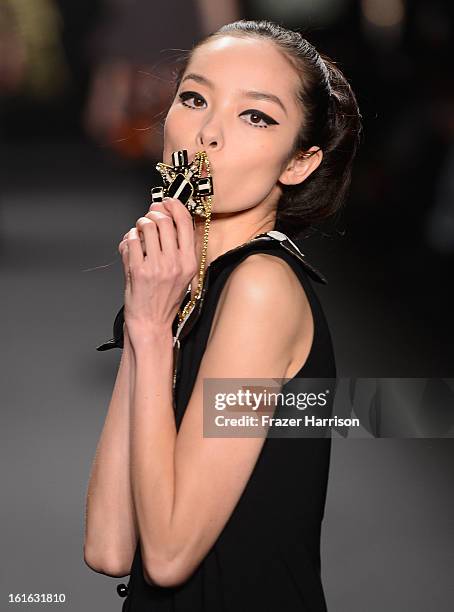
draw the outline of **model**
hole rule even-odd
[[[344,202],[361,133],[361,117],[353,90],[337,66],[299,34],[269,21],[240,21],[226,25],[195,46],[177,76],[175,96],[165,120],[162,172],[165,188],[155,190],[150,211],[131,228],[119,245],[125,276],[124,304],[114,322],[114,337],[97,349],[122,348],[121,362],[88,484],[84,557],[90,568],[110,576],[130,576],[128,583],[118,584],[118,594],[125,597],[123,611],[200,612],[326,611],[320,564],[320,537],[327,487],[331,439],[327,437],[204,436],[204,379],[288,379],[287,390],[296,379],[335,378],[336,370],[331,335],[312,282],[325,282],[324,276],[311,266],[294,242],[312,225],[336,213]],[[200,191],[198,211],[194,189]],[[164,198],[165,193],[182,196]]]

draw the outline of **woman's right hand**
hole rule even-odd
[[[157,203],[152,203],[149,208],[148,212],[153,211],[157,211],[171,217],[171,216],[163,203],[159,202]],[[144,255],[146,255],[145,242],[142,234],[140,231],[140,237],[142,250]],[[124,235],[122,240],[119,244],[118,249],[121,255],[122,246],[124,242],[127,237],[129,232]],[[142,216],[146,218],[148,213]]]
[[[157,211],[170,216],[163,203],[152,203],[149,208],[148,212],[153,211]],[[130,346],[129,333],[125,322],[123,325],[123,330],[124,346]],[[145,246],[145,242],[142,234],[140,232],[141,245],[144,256],[146,253]],[[121,249],[124,242],[129,232],[123,235],[123,238],[119,245],[118,249],[121,255]],[[143,215],[146,217],[147,215]]]

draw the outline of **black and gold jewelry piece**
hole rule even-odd
[[[164,186],[154,187],[151,190],[152,203],[162,202],[165,197],[176,198],[182,202],[193,216],[199,216],[205,219],[205,224],[202,251],[197,290],[194,296],[185,306],[182,311],[178,311],[179,323],[181,324],[193,309],[197,301],[200,297],[203,285],[209,230],[211,218],[212,198],[214,193],[209,160],[205,151],[196,152],[193,160],[189,165],[187,150],[181,150],[172,153],[172,159],[173,165],[169,165],[159,162],[156,166],[164,181]],[[202,176],[204,169],[207,176]]]

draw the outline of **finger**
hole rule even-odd
[[[169,211],[167,210],[162,202],[155,202],[155,203],[150,204],[148,212],[153,211],[157,211],[162,213],[168,216],[170,215]],[[123,236],[122,240],[126,240],[128,236],[128,232],[127,231]],[[148,213],[144,215],[146,217]]]
[[[169,213],[162,202],[155,202],[150,205],[148,212],[155,211],[161,212],[164,214],[168,215]]]
[[[141,231],[139,231],[139,236],[142,249],[144,257],[147,253],[146,252],[146,246],[144,237]],[[129,234],[125,234],[123,238],[122,242],[120,242],[120,245],[127,239],[128,235]]]
[[[146,253],[146,247],[144,238],[141,231],[140,233],[139,231],[139,236],[143,254],[145,257]],[[127,242],[128,237],[128,233],[125,233],[122,240],[119,244],[119,245],[118,249],[121,254],[122,245]]]
[[[143,238],[143,245],[147,256],[155,261],[162,255],[160,243],[159,232],[155,219],[144,217],[140,217],[136,223],[136,227],[139,233]]]
[[[156,217],[155,213],[158,212],[161,214],[166,216],[172,219],[172,215],[168,212],[170,211],[165,210],[165,211],[161,213],[161,211],[150,211],[144,215],[144,217],[149,219],[155,221],[157,217]]]
[[[187,252],[194,249],[194,228],[192,215],[180,200],[173,198],[166,198],[164,201],[166,207],[172,215],[173,220],[176,226],[177,236],[179,248],[182,251]]]
[[[140,242],[139,234],[137,228],[132,228],[129,232],[127,246],[128,246],[129,268],[138,266],[143,263],[144,258]]]
[[[151,210],[160,212],[168,216],[171,216],[169,212],[162,203],[158,202],[159,203],[153,203],[150,207],[148,212],[152,211]],[[122,241],[126,240],[128,236],[128,232],[127,232],[122,236]],[[146,213],[145,215],[144,213],[144,217],[147,217],[148,213]],[[150,218],[154,218],[151,215]]]
[[[120,252],[122,260],[123,267],[125,279],[128,284],[129,280],[129,258],[128,245],[126,241],[122,241],[121,245],[122,245]]]
[[[159,239],[162,253],[161,254],[168,257],[176,256],[178,248],[177,240],[177,236],[172,217],[169,213],[165,214],[157,211],[150,211],[146,216],[147,221],[154,221],[158,229],[159,235]]]
[[[123,260],[123,265],[126,262],[129,270],[128,248],[128,234],[126,234],[126,239],[121,241],[119,245],[118,250],[122,258],[122,260],[124,255],[125,257],[126,255],[126,259],[127,260]],[[146,253],[143,254],[146,255]]]
[[[161,202],[157,202],[151,204],[149,208],[149,212],[153,210],[154,211],[158,211],[167,216],[171,216],[169,212]],[[145,239],[141,230],[139,230],[139,235],[141,243],[143,253],[144,257],[146,254],[147,256]],[[123,235],[122,241],[119,244],[119,252],[121,252],[120,248],[123,241],[127,240],[128,236],[128,232]],[[152,215],[150,215],[149,219],[154,220]],[[143,216],[148,217],[148,212]]]

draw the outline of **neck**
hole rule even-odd
[[[217,258],[226,252],[247,242],[257,235],[274,229],[276,214],[275,210],[266,212],[257,210],[256,207],[233,213],[212,213],[208,234],[208,244],[206,256],[205,269]],[[194,220],[195,243],[199,262],[201,261],[205,223],[205,219],[195,215]],[[193,297],[196,291],[199,275],[199,270],[191,283],[191,293]]]

